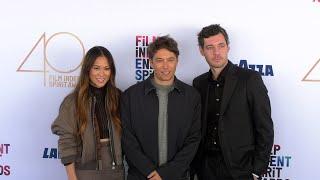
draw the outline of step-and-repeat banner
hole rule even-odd
[[[268,180],[292,179],[297,180],[320,179],[319,169],[320,155],[320,115],[319,110],[320,94],[320,0],[283,0],[255,1],[251,0],[233,1],[218,0],[178,1],[164,0],[160,1],[140,0],[105,1],[99,0],[44,1],[36,0],[22,1],[12,0],[8,1],[2,0],[0,8],[0,78],[1,82],[0,95],[0,179],[11,179],[49,180],[66,179],[65,169],[60,162],[57,147],[57,137],[51,134],[50,125],[57,115],[59,106],[62,100],[74,87],[78,79],[81,58],[90,47],[100,45],[107,47],[112,53],[116,62],[118,87],[123,90],[129,86],[148,77],[152,71],[146,55],[146,47],[157,36],[169,34],[178,41],[181,54],[176,75],[182,80],[190,84],[193,78],[209,69],[198,50],[197,41],[197,34],[203,26],[216,23],[221,24],[228,31],[230,38],[230,60],[241,67],[256,70],[261,74],[269,92],[275,129],[275,144],[271,153],[269,167],[263,179]]]

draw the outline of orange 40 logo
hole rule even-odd
[[[317,60],[315,64],[311,67],[305,76],[303,77],[302,81],[309,82],[320,82],[319,74],[320,71],[318,71],[320,66],[320,59],[318,60]],[[313,78],[312,76],[313,73]]]
[[[53,72],[64,74],[68,74],[73,72],[79,69],[81,65],[81,60],[85,53],[85,49],[83,44],[79,37],[72,33],[68,32],[59,32],[54,34],[49,37],[47,37],[46,33],[43,33],[27,54],[19,66],[16,71],[19,72],[34,72],[43,73],[44,81],[44,86],[46,86],[46,81],[48,73]],[[32,56],[37,58],[31,58]]]

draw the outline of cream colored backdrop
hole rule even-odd
[[[0,77],[1,81],[0,96],[0,179],[58,180],[67,178],[57,155],[57,137],[51,134],[50,125],[56,116],[62,99],[71,91],[77,79],[81,57],[91,47],[95,45],[105,46],[113,53],[118,71],[116,84],[123,90],[149,73],[148,67],[143,65],[144,60],[136,56],[137,48],[142,53],[147,35],[149,41],[155,36],[169,34],[178,41],[181,54],[177,72],[178,77],[190,84],[194,77],[208,70],[207,64],[198,51],[196,35],[204,25],[219,23],[228,30],[231,43],[230,60],[244,68],[250,68],[260,71],[267,86],[272,105],[272,114],[275,126],[275,147],[271,157],[269,172],[263,179],[293,179],[297,180],[320,179],[318,171],[320,159],[319,131],[320,127],[319,103],[320,99],[320,32],[320,3],[316,0],[278,0],[261,1],[245,0],[239,1],[225,0],[171,1],[137,0],[133,1],[127,0],[112,1],[100,0],[41,1],[37,0],[22,1],[12,0],[0,0]]]

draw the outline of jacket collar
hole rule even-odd
[[[229,62],[230,63],[230,67],[228,69],[225,81],[223,92],[223,96],[221,104],[221,113],[219,114],[223,114],[225,112],[226,108],[228,105],[234,91],[238,81],[237,70],[237,66]]]
[[[152,83],[151,81],[153,77],[154,79],[154,74],[152,73],[144,82],[144,94],[146,95],[153,91],[157,90],[156,89]],[[179,93],[183,93],[184,91],[183,83],[175,76],[174,79],[173,86],[173,90],[177,91]]]

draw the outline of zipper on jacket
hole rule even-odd
[[[93,100],[91,108],[91,117],[93,132],[95,144],[95,152],[96,166],[96,170],[102,170],[102,160],[98,160],[98,156],[96,147],[98,142],[97,141],[95,135],[96,130],[95,126],[94,117],[94,113],[96,101],[95,97],[93,95]]]
[[[108,132],[110,140],[110,150],[112,162],[112,169],[115,169],[116,164],[114,148],[114,142],[113,131],[110,113],[107,107],[107,99],[105,96],[105,107],[107,114],[106,113],[107,117],[107,121],[109,122],[107,122],[109,130]]]
[[[113,131],[111,123],[111,118],[109,113],[108,117],[109,115],[108,122],[109,131],[110,143],[110,147],[112,162],[112,169],[115,169],[116,164],[115,159],[114,148],[113,135]]]

